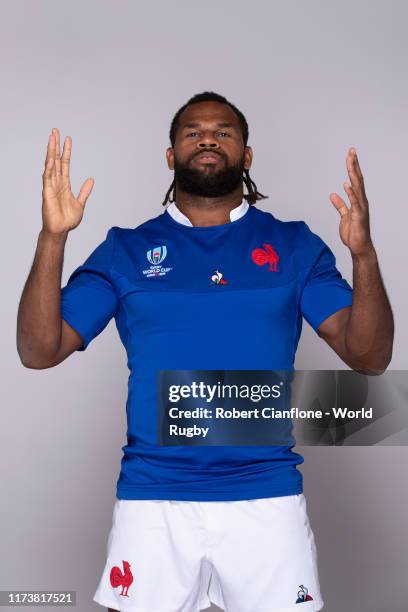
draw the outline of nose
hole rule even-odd
[[[219,145],[217,141],[215,141],[213,137],[209,135],[210,136],[203,136],[199,143],[198,144],[198,148],[203,149],[218,149]]]

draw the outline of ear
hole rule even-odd
[[[252,164],[253,155],[253,151],[251,147],[246,145],[244,153],[244,169],[249,170]]]
[[[168,147],[166,151],[166,155],[168,167],[170,170],[174,170],[174,150],[172,147]]]

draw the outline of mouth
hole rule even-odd
[[[194,156],[193,160],[196,161],[201,164],[216,164],[222,159],[220,155],[216,153],[210,152],[204,152]]]

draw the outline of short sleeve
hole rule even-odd
[[[302,315],[318,334],[318,328],[324,320],[339,310],[352,305],[353,290],[349,283],[344,279],[336,266],[336,260],[334,254],[321,238],[312,232],[305,223],[307,231],[308,247],[313,254],[311,267],[305,270],[305,279],[300,300],[300,309]]]
[[[83,340],[83,344],[78,350],[83,351],[96,336],[102,332],[116,312],[118,305],[118,298],[111,281],[110,269],[114,248],[114,228],[110,228],[104,241],[98,245],[84,263],[74,270],[70,276],[66,285],[61,288],[61,317],[80,334]]]

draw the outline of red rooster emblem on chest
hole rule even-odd
[[[279,261],[279,256],[272,246],[270,244],[264,243],[264,249],[260,248],[257,248],[252,251],[252,259],[254,263],[261,266],[269,262],[269,271],[277,272],[277,265]]]
[[[117,566],[112,567],[110,574],[110,580],[112,588],[117,588],[118,586],[122,586],[122,592],[119,594],[123,596],[128,596],[128,590],[134,579],[132,573],[130,569],[130,563],[126,561],[122,561],[123,565],[123,571],[124,571],[123,575],[121,569]]]

